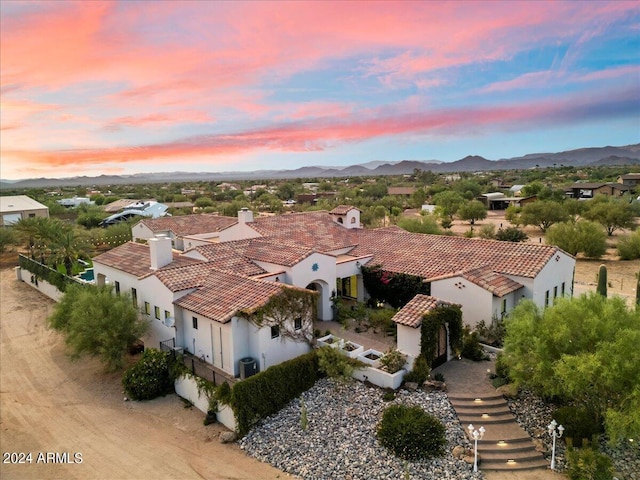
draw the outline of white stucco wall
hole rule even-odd
[[[560,252],[550,260],[534,280],[532,288],[533,292],[531,297],[536,304],[541,307],[545,307],[545,297],[546,291],[549,291],[549,306],[553,305],[554,287],[557,287],[558,296],[561,296],[562,283],[565,282],[565,296],[571,296],[573,289],[573,274],[575,267],[575,259],[567,254]]]
[[[448,278],[431,282],[431,295],[442,300],[453,303],[460,304],[463,315],[462,322],[474,328],[481,319],[490,324],[492,317],[493,301],[493,297],[492,293],[459,276]],[[462,284],[462,289],[454,284]]]
[[[398,324],[397,327],[397,346],[398,350],[414,358],[419,356],[421,347],[421,329]]]
[[[249,226],[250,224],[237,223],[221,231],[219,235],[219,241],[223,242],[246,239],[251,238],[256,238],[261,236],[258,232]]]
[[[35,282],[35,278],[32,273],[27,270],[16,267],[16,278],[22,281],[41,292],[43,294],[55,301],[58,302],[63,295],[57,288],[46,281],[41,279],[37,279],[37,286]],[[33,282],[31,281],[33,276]]]
[[[194,405],[197,408],[204,413],[208,413],[208,399],[199,393],[198,390],[196,381],[190,376],[183,376],[175,381],[174,385],[176,392],[176,394],[183,398],[190,400]],[[231,430],[236,431],[236,424],[235,417],[231,408],[225,405],[220,405],[216,414],[217,420]]]

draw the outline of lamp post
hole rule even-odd
[[[562,437],[564,429],[563,425],[558,425],[554,418],[547,427],[549,434],[553,437],[552,450],[551,470],[555,470],[555,460],[556,438]]]
[[[480,427],[477,431],[472,424],[469,424],[468,429],[470,437],[474,439],[474,467],[473,471],[476,472],[478,471],[477,463],[478,455],[478,440],[481,440],[483,438],[485,431],[485,427]]]

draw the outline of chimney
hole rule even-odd
[[[172,246],[171,239],[166,236],[156,236],[148,240],[150,251],[150,259],[151,269],[156,270],[165,266],[172,262],[173,258],[172,251]]]
[[[247,207],[243,207],[239,212],[238,210],[238,220],[240,224],[252,223],[253,221],[253,212],[248,209]]]

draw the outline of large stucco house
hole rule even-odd
[[[157,347],[159,342],[174,338],[177,345],[232,375],[239,375],[239,360],[248,356],[258,359],[260,370],[303,353],[309,347],[291,336],[279,336],[267,326],[258,328],[243,316],[243,312],[258,308],[287,286],[314,291],[317,296],[317,310],[314,314],[318,320],[333,320],[332,297],[337,295],[363,302],[368,296],[363,284],[361,267],[379,265],[388,273],[406,273],[422,278],[431,301],[424,303],[428,306],[438,301],[461,305],[464,323],[474,326],[481,320],[489,322],[506,314],[523,298],[531,299],[540,306],[551,305],[558,296],[571,295],[575,259],[557,247],[410,233],[396,227],[377,229],[361,229],[359,209],[349,206],[339,206],[333,210],[254,217],[251,211],[243,209],[236,218],[205,215],[144,219],[133,227],[133,241],[94,258],[94,268],[98,283],[109,281],[119,292],[130,292],[152,325],[144,344]],[[417,325],[412,322],[398,337],[398,348],[413,356],[416,340],[409,338]],[[303,328],[313,328],[308,321]]]

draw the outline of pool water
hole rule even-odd
[[[83,280],[87,281],[88,282],[93,282],[94,280],[94,272],[93,268],[89,268],[91,269],[87,269],[80,274],[79,277]]]

